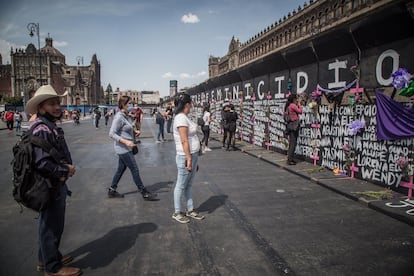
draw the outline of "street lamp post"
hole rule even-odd
[[[40,68],[39,75],[39,79],[40,87],[42,84],[42,72],[41,57],[40,40],[40,36],[39,31],[40,33],[40,28],[39,23],[30,23],[27,25],[27,29],[28,29],[30,33],[29,34],[32,38],[35,33],[36,33],[38,40],[39,59],[39,70]]]

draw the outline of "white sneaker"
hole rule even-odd
[[[185,214],[184,216],[181,212],[177,212],[173,214],[172,217],[174,219],[180,223],[184,223],[183,224],[191,222],[190,221],[190,220]]]
[[[161,143],[161,141],[159,140],[157,140],[156,143]]]
[[[205,146],[205,151],[209,151],[208,152],[212,151],[210,148],[206,147]]]

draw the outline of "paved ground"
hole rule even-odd
[[[125,194],[125,199],[108,199],[106,193],[115,169],[116,163],[112,142],[108,137],[108,128],[95,129],[90,120],[82,121],[80,127],[67,122],[63,126],[78,172],[69,182],[73,195],[68,201],[66,223],[61,249],[75,257],[74,265],[81,267],[86,275],[413,275],[414,237],[412,216],[406,213],[412,208],[402,199],[369,201],[355,192],[383,189],[370,183],[344,177],[337,177],[327,170],[320,170],[305,162],[289,167],[285,166],[285,156],[241,143],[237,145],[241,151],[226,152],[221,149],[218,136],[214,136],[209,146],[214,150],[200,157],[200,168],[194,183],[194,203],[207,219],[193,222],[185,226],[172,220],[173,204],[172,194],[176,176],[174,142],[170,140],[161,144],[155,144],[156,124],[148,117],[144,122],[142,142],[137,158],[144,182],[148,188],[159,194],[159,201],[145,202],[137,193],[128,172],[121,181],[119,191]],[[0,275],[42,275],[34,270],[37,248],[37,225],[36,214],[27,210],[20,214],[18,205],[12,200],[10,178],[11,147],[17,138],[6,130],[0,130],[0,163],[5,164],[0,170],[1,187],[0,192],[0,218],[1,260]],[[402,205],[402,200],[406,207],[396,208],[386,207],[387,202]]]

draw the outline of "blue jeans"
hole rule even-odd
[[[159,125],[159,129],[157,137],[158,140],[160,140],[161,135],[163,140],[164,138],[164,125],[165,121],[163,119],[162,121]]]
[[[198,152],[192,154],[192,171],[190,172],[187,170],[185,165],[186,157],[185,155],[176,155],[176,161],[178,172],[177,176],[177,180],[174,191],[174,204],[175,212],[181,212],[181,197],[185,196],[187,211],[191,211],[194,209],[192,195],[192,185],[197,166],[198,160]]]
[[[117,171],[116,172],[113,178],[111,188],[115,190],[117,189],[117,186],[122,176],[126,169],[127,168],[129,168],[131,172],[134,181],[140,193],[141,192],[142,192],[145,188],[141,179],[139,172],[138,166],[136,162],[135,158],[132,152],[130,151],[128,152],[123,154],[119,154],[118,165]]]
[[[39,247],[38,256],[39,262],[44,263],[46,272],[57,272],[62,266],[61,262],[62,256],[61,252],[59,251],[59,247],[64,228],[67,188],[66,184],[62,185],[58,183],[58,188],[56,192],[56,197],[48,208],[40,213],[39,226]]]

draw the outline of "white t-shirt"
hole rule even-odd
[[[199,151],[200,147],[200,143],[199,139],[197,135],[197,125],[192,122],[184,113],[180,113],[174,117],[173,130],[174,140],[176,145],[176,149],[177,155],[185,155],[181,141],[179,133],[178,128],[183,126],[188,127],[188,139],[190,147],[190,152],[191,154]]]
[[[205,121],[205,126],[209,126],[210,122],[209,123],[210,112],[206,111],[207,112],[204,112],[203,117],[204,123]]]

